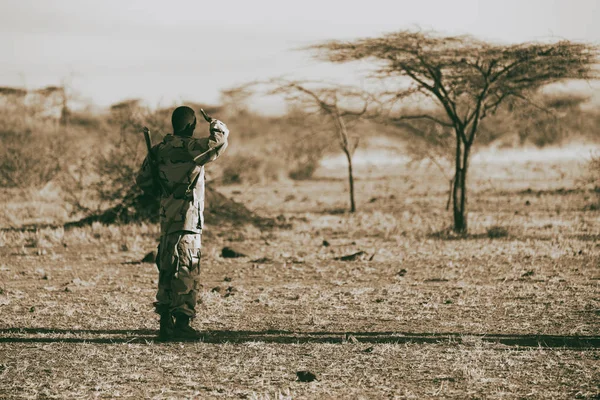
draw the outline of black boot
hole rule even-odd
[[[190,325],[190,317],[184,314],[177,314],[175,317],[176,320],[173,333],[173,337],[177,339],[192,340],[196,340],[200,338],[200,334],[194,329]]]
[[[159,340],[163,341],[167,341],[173,337],[174,329],[174,324],[173,317],[170,312],[165,312],[160,314],[160,321]]]

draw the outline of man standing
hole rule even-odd
[[[198,139],[192,137],[196,124],[195,112],[190,108],[183,106],[175,109],[172,115],[173,134],[166,135],[162,142],[152,147],[150,154],[146,157],[136,179],[138,186],[149,193],[156,184],[160,184],[160,215],[161,237],[158,248],[157,263],[159,271],[158,291],[156,296],[155,309],[160,316],[160,339],[196,339],[199,333],[190,326],[190,320],[194,318],[199,284],[204,202],[204,165],[217,159],[227,147],[228,129],[223,122],[213,119],[209,128],[210,136]],[[157,176],[153,177],[153,164]]]

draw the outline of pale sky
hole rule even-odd
[[[98,105],[107,105],[128,98],[142,98],[152,105],[168,106],[186,100],[217,103],[221,90],[249,81],[279,76],[316,79],[354,79],[345,66],[324,65],[313,60],[308,53],[294,49],[328,39],[347,39],[372,36],[401,29],[418,27],[435,30],[445,34],[471,34],[479,38],[500,42],[516,42],[555,39],[566,39],[600,43],[600,0],[346,0],[298,0],[293,2],[281,0],[171,0],[0,0],[0,86],[18,86],[32,88],[58,84],[67,78],[75,90]]]

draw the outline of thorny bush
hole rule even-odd
[[[66,139],[57,134],[48,134],[28,130],[19,131],[11,129],[3,129],[0,133],[0,186],[5,187],[25,188],[44,185],[57,176],[63,169],[64,164],[63,156],[68,144]]]

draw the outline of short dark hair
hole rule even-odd
[[[173,132],[175,135],[186,136],[191,136],[195,127],[196,123],[196,119],[195,115],[194,110],[189,107],[185,106],[181,106],[176,108],[173,112],[171,120],[173,128]]]

